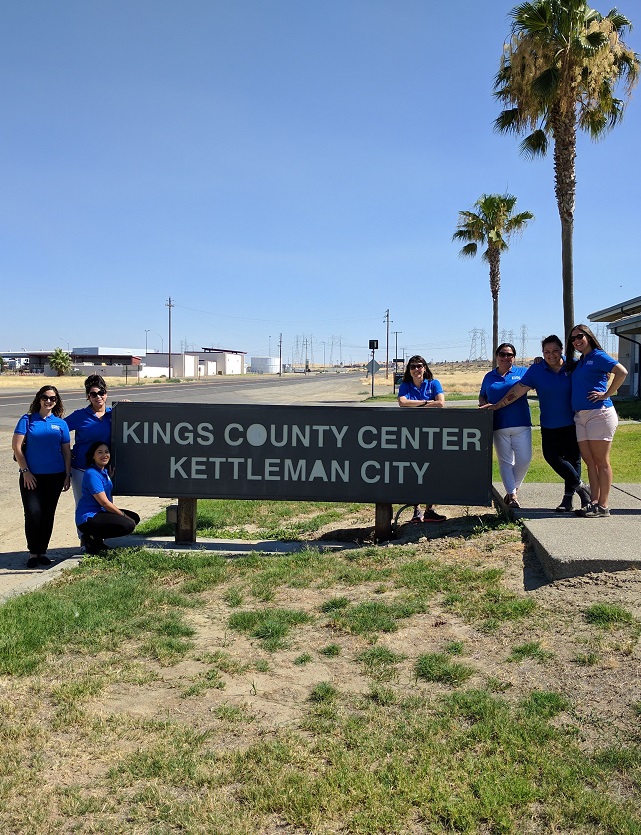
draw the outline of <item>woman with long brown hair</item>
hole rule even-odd
[[[27,563],[28,568],[50,565],[52,561],[46,555],[52,533],[56,508],[61,492],[69,490],[71,462],[69,431],[63,418],[64,408],[58,389],[52,385],[45,385],[40,388],[26,413],[20,418],[14,432],[12,443],[13,454],[19,468],[19,485],[25,516],[25,531],[29,556]]]
[[[610,396],[616,392],[627,376],[627,369],[604,351],[591,329],[586,324],[579,324],[573,327],[568,337],[566,354],[572,389],[572,403],[578,443],[581,455],[587,467],[590,487],[591,505],[575,512],[579,515],[591,518],[610,516],[609,497],[613,477],[610,461],[610,450],[618,422],[618,417]],[[575,351],[580,355],[576,359]]]

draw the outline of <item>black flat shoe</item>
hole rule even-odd
[[[36,556],[32,556],[27,560],[26,567],[31,569],[40,567],[39,566],[38,557]]]
[[[45,555],[38,555],[36,559],[37,559],[37,563],[40,565],[46,566],[47,565],[51,565],[53,561]]]

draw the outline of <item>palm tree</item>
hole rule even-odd
[[[588,6],[586,0],[536,0],[518,5],[512,11],[512,39],[504,48],[504,53],[494,86],[496,97],[505,108],[494,122],[498,132],[526,135],[521,144],[521,152],[530,158],[546,154],[551,139],[554,150],[555,191],[561,225],[563,302],[564,328],[567,337],[574,323],[573,272],[573,235],[576,183],[575,159],[577,130],[584,130],[596,141],[622,119],[626,103],[639,74],[639,58],[621,39],[632,24],[614,8],[605,16]],[[616,97],[616,92],[622,84],[625,101]]]
[[[62,376],[71,370],[72,363],[70,354],[66,352],[58,346],[49,357],[49,364],[51,368],[57,372],[57,376]]]
[[[494,357],[498,344],[498,302],[500,286],[500,265],[501,253],[508,249],[508,243],[512,235],[522,232],[529,221],[535,216],[530,212],[513,213],[517,198],[509,194],[483,194],[474,205],[475,211],[460,211],[456,231],[453,236],[453,240],[468,242],[458,253],[464,257],[474,257],[477,253],[478,244],[488,245],[481,257],[489,263],[490,283],[493,305],[492,357]]]

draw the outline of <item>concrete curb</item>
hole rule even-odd
[[[556,513],[554,509],[559,503],[562,495],[562,487],[558,484],[524,484],[519,492],[520,509],[507,508],[501,499],[505,491],[500,483],[494,483],[493,488],[495,504],[505,514],[522,521],[526,539],[533,548],[547,577],[551,581],[575,577],[596,572],[610,572],[641,568],[641,484],[614,484],[610,495],[611,517],[594,519],[581,518],[573,513]]]

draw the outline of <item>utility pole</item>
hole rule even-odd
[[[386,327],[386,355],[385,374],[385,378],[388,379],[389,375],[389,345],[390,323],[390,312],[388,308],[385,315]]]
[[[172,375],[172,359],[171,336],[171,312],[174,305],[172,301],[170,296],[167,303],[166,301],[166,305],[168,308],[168,373],[169,375],[168,380]]]
[[[396,361],[398,357],[398,335],[403,332],[398,331],[394,331],[395,339],[395,371],[397,371],[398,370]]]

